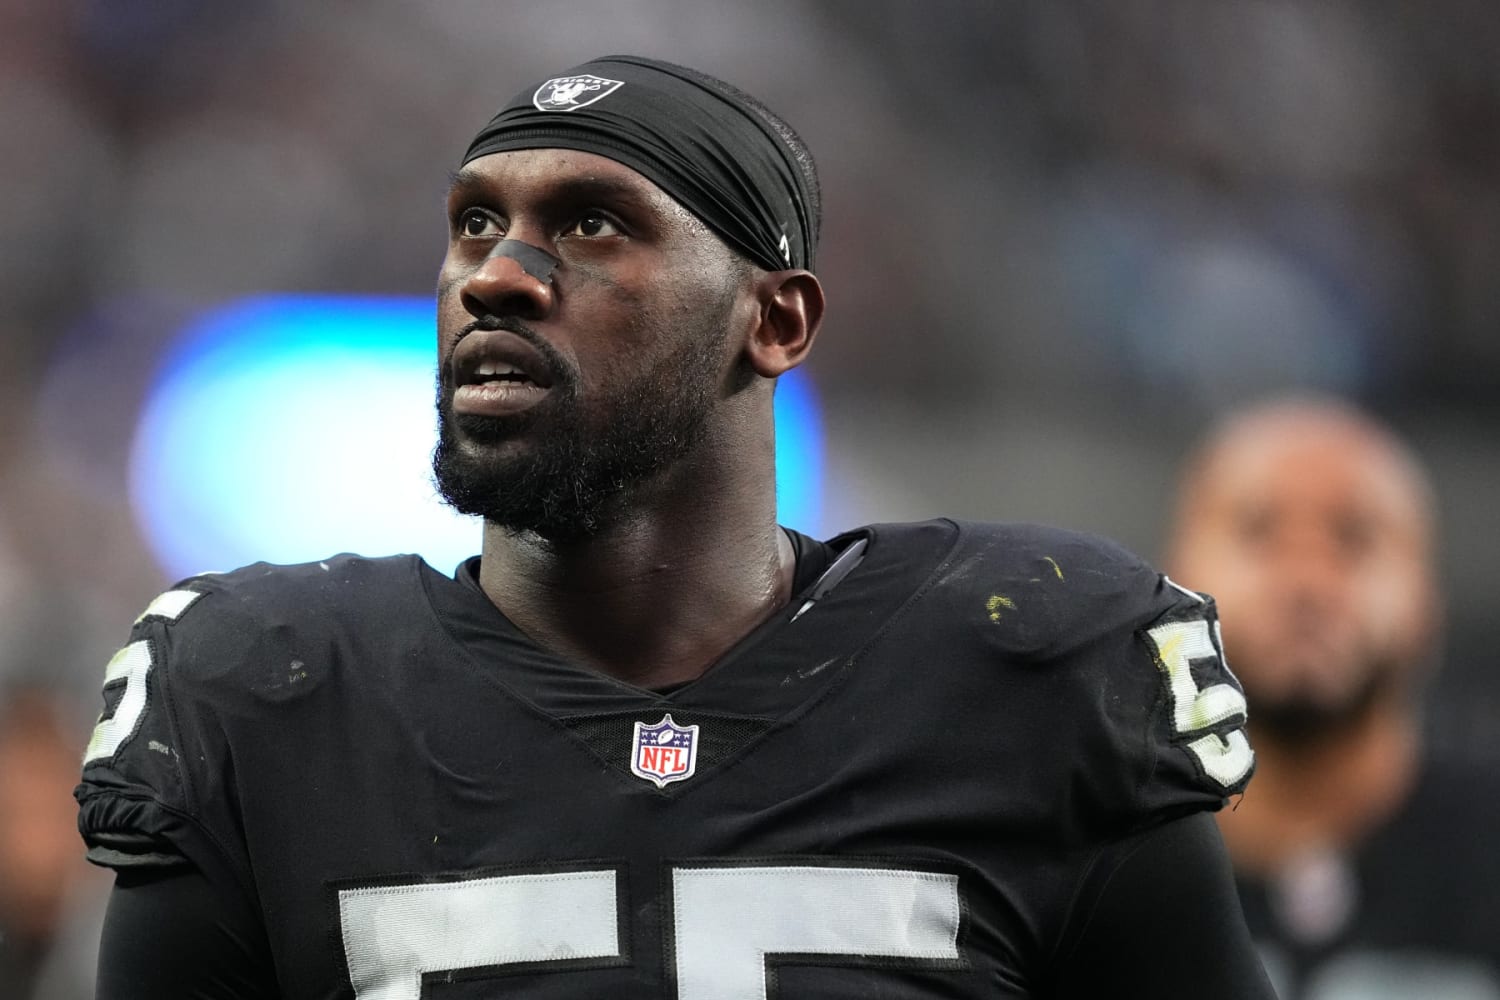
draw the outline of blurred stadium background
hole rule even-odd
[[[140,608],[173,578],[261,544],[273,556],[300,530],[299,544],[383,552],[411,549],[412,507],[431,501],[424,470],[430,382],[425,304],[443,248],[443,185],[471,133],[517,88],[602,53],[630,51],[701,66],[766,99],[804,134],[821,163],[826,209],[820,263],[832,310],[805,386],[822,407],[792,451],[823,456],[787,495],[795,526],[824,533],[863,521],[940,515],[1048,521],[1098,531],[1154,555],[1174,467],[1202,427],[1233,404],[1288,389],[1345,393],[1396,424],[1429,462],[1440,487],[1451,629],[1428,720],[1437,752],[1500,761],[1500,683],[1488,673],[1500,626],[1494,607],[1500,552],[1500,9],[1490,0],[1367,0],[1132,3],[652,0],[526,4],[484,0],[367,0],[363,2],[0,0],[0,1000],[89,997],[89,947],[106,878],[82,863],[69,793],[98,701],[103,664]],[[322,307],[314,327],[252,326],[216,355],[200,337],[268,297]],[[429,545],[437,560],[478,540],[461,522]],[[336,527],[356,519],[366,532],[347,544]],[[288,330],[315,343],[286,349]]]

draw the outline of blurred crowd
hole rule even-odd
[[[640,0],[539,5],[490,0],[237,1],[0,0],[0,1000],[88,996],[87,944],[107,879],[83,865],[69,796],[108,655],[164,580],[137,528],[124,488],[133,421],[162,351],[183,318],[212,303],[263,290],[426,294],[442,252],[441,192],[469,135],[518,87],[607,52],[635,52],[696,65],[736,83],[785,113],[819,157],[825,205],[820,267],[831,313],[811,369],[828,407],[829,526],[939,514],[1050,521],[1105,532],[1154,557],[1163,546],[1172,473],[1204,426],[1236,404],[1294,388],[1339,393],[1390,421],[1422,456],[1435,482],[1448,630],[1426,720],[1432,753],[1500,763],[1500,689],[1485,661],[1500,632],[1491,604],[1500,557],[1500,391],[1500,9],[1490,0],[1074,3],[934,0]]]

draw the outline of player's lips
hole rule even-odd
[[[454,389],[453,408],[456,413],[490,416],[500,416],[524,410],[541,400],[551,388],[552,380],[549,367],[540,353],[522,337],[508,331],[476,330],[460,340],[450,360]]]

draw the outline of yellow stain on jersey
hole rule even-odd
[[[1061,581],[1065,579],[1063,572],[1056,560],[1049,556],[1043,556],[1042,558],[1052,566],[1057,578]]]
[[[1015,602],[1009,598],[997,594],[990,597],[987,602],[986,606],[989,613],[989,617],[992,622],[998,622],[1001,618],[1000,609],[1015,610],[1016,606]]]
[[[1175,633],[1158,647],[1158,664],[1161,669],[1168,670],[1168,664],[1176,657],[1178,647],[1182,645],[1185,637],[1179,633]]]

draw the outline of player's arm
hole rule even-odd
[[[225,874],[213,877],[194,865],[167,868],[121,869],[111,894],[101,937],[96,1000],[274,1000],[279,996],[261,923],[235,880]]]
[[[1151,997],[1155,1000],[1274,1000],[1275,994],[1258,959],[1241,911],[1228,856],[1211,815],[1200,813],[1168,822],[1109,847],[1084,881],[1070,941],[1055,964],[1055,997],[1061,1000],[1115,996]]]
[[[222,604],[216,582],[199,578],[160,595],[133,624],[129,641],[111,660],[105,671],[102,713],[84,753],[82,779],[74,794],[79,802],[79,827],[90,861],[117,872],[100,944],[97,996],[107,1000],[276,997],[271,960],[235,828],[209,813],[226,811],[231,790],[221,782],[228,756],[212,704],[195,690],[196,664],[221,666],[239,653],[236,645],[224,639],[240,630],[219,628],[214,606]]]

